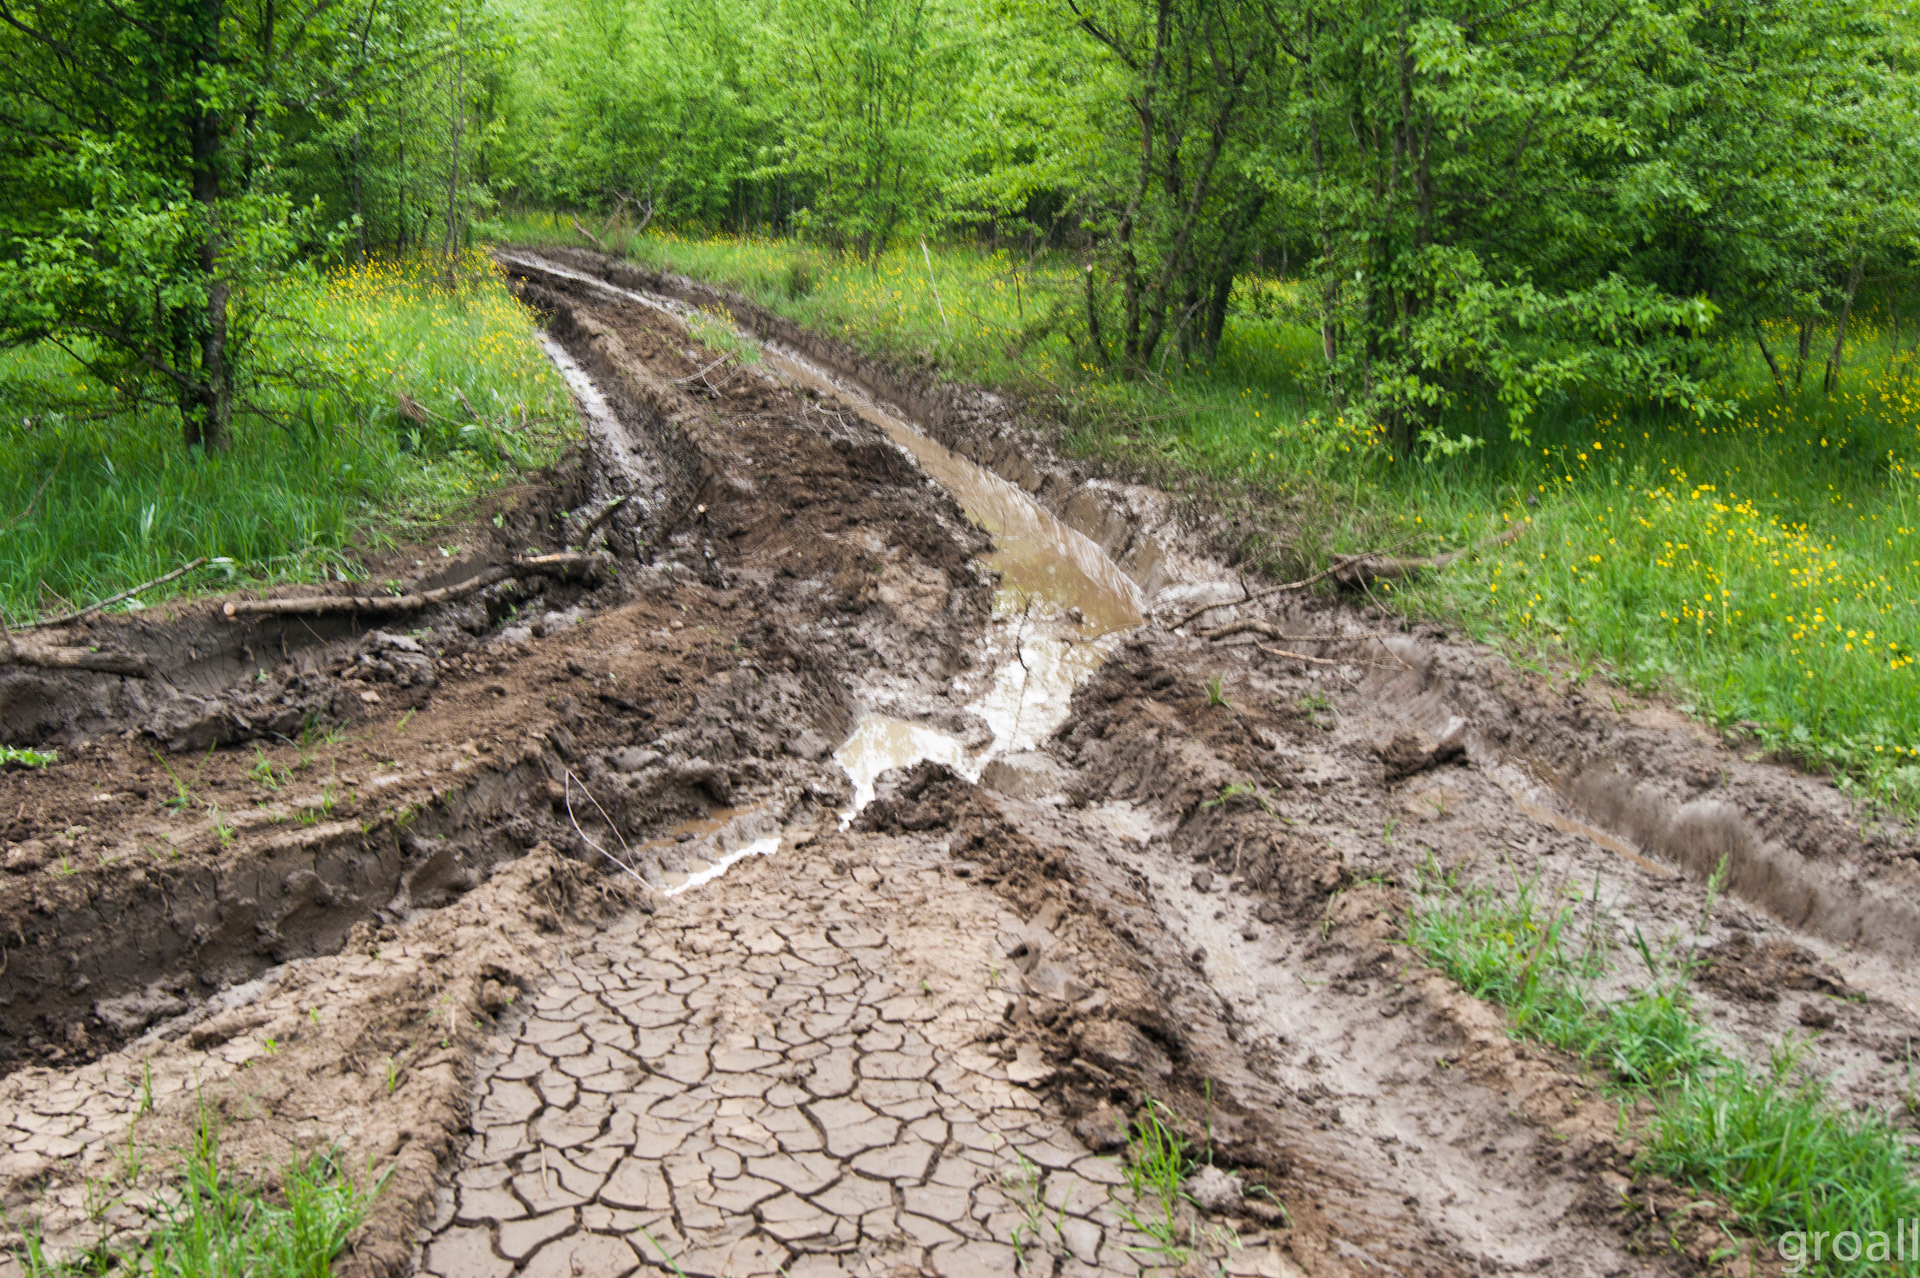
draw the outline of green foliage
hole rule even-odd
[[[469,68],[490,27],[466,0],[447,6],[416,0],[236,6],[213,0],[121,5],[100,0],[24,0],[0,27],[0,112],[10,136],[0,161],[0,348],[50,344],[120,398],[127,413],[175,417],[187,445],[218,453],[230,447],[237,415],[289,422],[276,391],[317,388],[324,380],[300,349],[267,340],[267,328],[290,319],[283,284],[310,271],[310,256],[351,245],[364,254],[383,184],[397,186],[402,211],[387,220],[390,242],[420,237],[420,212],[443,226],[442,253],[460,248],[468,209],[485,195],[469,190]],[[382,171],[376,156],[401,156]]]
[[[1186,1260],[1189,1240],[1182,1237],[1179,1225],[1180,1207],[1191,1202],[1183,1183],[1195,1165],[1188,1142],[1180,1135],[1172,1115],[1162,1102],[1149,1097],[1127,1132],[1127,1145],[1122,1169],[1131,1196],[1116,1207],[1130,1229],[1151,1241],[1140,1249],[1177,1266]]]
[[[1920,1217],[1920,1191],[1906,1140],[1882,1115],[1851,1113],[1833,1106],[1816,1080],[1795,1079],[1790,1052],[1762,1071],[1738,1063],[1684,1083],[1662,1098],[1640,1161],[1645,1169],[1724,1197],[1751,1230],[1772,1240],[1793,1233],[1894,1230],[1894,1222]],[[1851,1265],[1828,1251],[1823,1263],[1807,1270],[1848,1276],[1920,1272],[1912,1260],[1899,1270],[1859,1254]]]
[[[0,746],[0,766],[16,766],[30,768],[44,768],[58,761],[57,751],[42,751],[10,746]]]
[[[167,409],[126,410],[58,349],[43,345],[0,356],[0,373],[14,404],[65,399],[68,409],[0,417],[0,507],[28,515],[0,526],[0,611],[16,620],[92,601],[205,554],[226,570],[206,580],[180,579],[142,597],[147,605],[189,588],[316,579],[359,571],[349,552],[358,540],[418,531],[557,454],[574,425],[565,388],[532,341],[532,320],[482,262],[470,261],[454,291],[439,281],[440,259],[407,258],[340,272],[327,280],[282,283],[283,306],[304,316],[300,333],[274,329],[273,341],[328,371],[324,390],[275,393],[285,427],[242,418],[228,453],[191,457],[177,447],[177,415]],[[418,407],[412,419],[399,411],[402,394]]]
[[[1693,1017],[1686,987],[1690,973],[1685,965],[1659,961],[1647,950],[1650,982],[1621,999],[1605,1000],[1594,988],[1607,969],[1600,933],[1591,929],[1583,945],[1575,943],[1575,907],[1549,908],[1539,899],[1537,880],[1518,884],[1510,895],[1462,886],[1445,878],[1425,885],[1432,892],[1411,912],[1407,940],[1471,994],[1508,1008],[1516,1031],[1600,1066],[1623,1085],[1634,1088],[1660,1087],[1701,1074],[1718,1059],[1701,1024]]]

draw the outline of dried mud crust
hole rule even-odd
[[[650,892],[690,860],[844,800],[845,780],[825,754],[849,729],[858,691],[873,683],[930,697],[973,661],[992,586],[973,561],[985,543],[949,500],[858,421],[828,423],[773,382],[736,379],[722,402],[693,401],[670,381],[697,369],[697,350],[674,322],[638,308],[581,307],[549,294],[555,327],[625,405],[630,447],[665,457],[650,472],[696,479],[635,494],[610,545],[622,554],[598,581],[544,582],[357,631],[351,625],[224,689],[219,670],[263,656],[256,626],[223,631],[213,607],[195,605],[177,624],[218,734],[180,740],[152,718],[112,719],[116,733],[89,737],[76,717],[56,766],[0,776],[11,836],[0,880],[0,1059],[15,1073],[0,1111],[0,1158],[9,1220],[35,1219],[57,1248],[138,1231],[145,1217],[132,1206],[89,1220],[83,1191],[142,1099],[127,1090],[147,1060],[246,1091],[296,1056],[341,1079],[342,1096],[377,1093],[394,1045],[352,1046],[359,1026],[403,1021],[415,995],[452,1018],[435,1097],[410,1109],[405,1087],[393,1093],[399,1143],[300,1109],[303,1085],[266,1093],[257,1117],[279,1135],[342,1136],[351,1160],[415,1169],[393,1181],[353,1251],[357,1270],[395,1273],[407,1267],[415,1210],[463,1114],[473,1031],[542,979],[539,934],[594,918],[579,900]],[[474,910],[495,911],[500,936],[527,935],[527,953],[494,972],[456,946],[403,997],[380,983],[328,977],[342,962],[387,961]],[[562,515],[605,478],[530,496],[504,524],[514,552],[561,545],[583,522]],[[516,905],[498,892],[549,862],[552,874],[591,885]],[[134,1128],[144,1144],[190,1120],[193,1102],[178,1088]],[[301,690],[298,721],[244,711],[273,689]],[[270,1169],[286,1150],[239,1138],[238,1156]],[[622,847],[688,825],[691,840]]]

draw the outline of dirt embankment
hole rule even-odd
[[[1785,1029],[1815,1026],[1814,1065],[1838,1076],[1842,1100],[1888,1108],[1910,1015],[1865,948],[1898,931],[1869,906],[1905,874],[1899,839],[1863,841],[1840,798],[1643,708],[1602,709],[1594,691],[1544,688],[1435,633],[1361,639],[1380,619],[1313,603],[1281,616],[1287,652],[1146,628],[1104,644],[1041,750],[1008,749],[970,780],[932,761],[884,774],[875,801],[843,828],[852,787],[831,753],[862,723],[997,749],[990,708],[960,690],[1031,677],[1024,631],[996,632],[985,536],[879,429],[761,367],[716,366],[662,302],[713,295],[576,255],[563,271],[518,267],[592,412],[588,454],[471,529],[460,559],[393,575],[438,586],[514,557],[576,544],[614,496],[628,499],[593,531],[605,563],[586,576],[525,578],[403,619],[235,623],[210,605],[99,623],[86,641],[153,653],[162,677],[45,679],[15,737],[61,741],[58,766],[0,778],[12,824],[1,891],[1,1176],[9,1213],[67,1247],[141,1232],[168,1175],[162,1152],[211,1104],[240,1166],[271,1169],[290,1146],[335,1141],[394,1178],[340,1265],[349,1273],[620,1274],[672,1262],[690,1273],[1137,1273],[1197,1258],[1240,1274],[1712,1272],[1721,1208],[1631,1181],[1632,1146],[1584,1070],[1508,1039],[1501,1022],[1397,944],[1406,883],[1424,866],[1598,888],[1594,916],[1713,949],[1700,1002],[1733,1051],[1756,1057]],[[918,390],[739,306],[735,315],[872,391],[1096,540],[1165,614],[1237,595],[1166,500],[1059,464],[989,396]],[[1163,1222],[1115,1161],[1123,1128],[1159,1106],[1219,1173]],[[1692,874],[1726,849],[1743,897],[1709,911]],[[1789,855],[1835,877],[1817,908],[1790,889]]]

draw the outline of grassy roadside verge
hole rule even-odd
[[[576,427],[565,387],[537,349],[532,317],[516,303],[484,257],[474,254],[449,288],[439,260],[377,261],[284,289],[270,307],[280,317],[263,336],[267,359],[307,366],[309,390],[268,395],[264,414],[237,419],[234,448],[225,455],[198,456],[183,450],[171,411],[130,412],[62,351],[40,346],[0,356],[0,612],[15,623],[81,606],[206,555],[213,565],[143,596],[144,604],[199,589],[356,575],[353,548],[423,535],[487,491],[557,457]]]
[[[1834,394],[1822,394],[1817,359],[1799,391],[1778,392],[1750,342],[1728,347],[1718,387],[1731,415],[1705,421],[1649,403],[1566,401],[1531,423],[1530,441],[1511,441],[1496,411],[1455,423],[1486,443],[1453,460],[1408,463],[1328,410],[1316,387],[1317,342],[1288,283],[1252,280],[1238,292],[1219,356],[1209,368],[1185,368],[1175,356],[1148,381],[1118,379],[1077,342],[1077,262],[948,245],[923,254],[917,242],[867,265],[790,241],[615,231],[600,237],[612,252],[721,283],[795,320],[879,355],[1014,392],[1066,424],[1066,446],[1170,483],[1186,476],[1222,486],[1271,533],[1249,549],[1279,572],[1317,567],[1335,553],[1404,544],[1409,553],[1474,543],[1514,521],[1526,535],[1426,580],[1378,590],[1381,601],[1412,616],[1443,618],[1503,647],[1519,663],[1659,693],[1750,742],[1833,771],[1842,784],[1912,813],[1920,800],[1920,511],[1920,388],[1914,387],[1913,319],[1902,329],[1884,312],[1854,318]],[[566,217],[503,218],[491,232],[513,242],[586,244]]]
[[[1550,902],[1535,883],[1518,883],[1510,894],[1463,886],[1453,877],[1431,874],[1416,885],[1407,942],[1471,994],[1503,1007],[1514,1034],[1546,1043],[1589,1063],[1621,1102],[1648,1101],[1653,1111],[1637,1160],[1639,1169],[1724,1199],[1739,1216],[1739,1225],[1791,1262],[1797,1239],[1853,1231],[1858,1242],[1852,1262],[1805,1254],[1809,1272],[1843,1276],[1920,1272],[1920,1263],[1892,1269],[1884,1256],[1871,1257],[1871,1230],[1891,1238],[1898,1222],[1920,1215],[1920,1188],[1907,1142],[1879,1115],[1847,1112],[1828,1100],[1818,1080],[1803,1074],[1791,1044],[1779,1045],[1764,1068],[1730,1058],[1695,1014],[1688,987],[1695,968],[1675,937],[1654,947],[1636,932],[1632,956],[1615,954],[1611,919],[1589,917],[1582,927],[1582,905]],[[1615,958],[1642,969],[1629,976]]]

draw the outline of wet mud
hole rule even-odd
[[[208,1105],[240,1166],[271,1170],[291,1147],[335,1143],[388,1185],[335,1268],[347,1274],[1087,1274],[1204,1271],[1268,1275],[1731,1272],[1715,1206],[1633,1178],[1631,1131],[1588,1069],[1510,1038],[1499,1015],[1426,967],[1398,940],[1417,875],[1543,884],[1625,939],[1637,928],[1698,954],[1698,1003],[1728,1052],[1758,1061],[1791,1033],[1841,1101],[1911,1120],[1899,1104],[1914,1016],[1906,906],[1914,847],[1816,780],[1746,756],[1658,706],[1513,671],[1487,651],[1329,599],[1272,613],[1314,660],[1152,625],[1211,602],[1208,624],[1241,615],[1224,534],[1162,494],[1078,469],[998,399],[886,369],[702,286],[582,255],[501,253],[582,405],[587,444],[569,463],[475,515],[457,554],[403,547],[374,567],[406,583],[449,584],[530,549],[600,551],[590,573],[518,580],[404,619],[235,622],[207,603],[101,621],[76,640],[151,654],[159,677],[64,676],[0,688],[9,740],[61,746],[54,768],[1,775],[0,1180],[9,1222],[62,1252],[139,1237],[163,1207],[175,1151]],[[1121,1160],[1124,1126],[1157,1111],[1214,1164],[1162,1241]],[[760,357],[723,362],[681,321],[690,305],[730,316]],[[1703,880],[1724,862],[1730,894],[1709,901]]]

